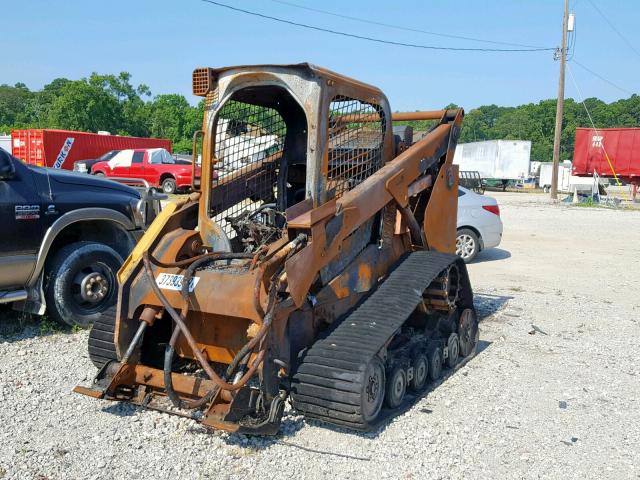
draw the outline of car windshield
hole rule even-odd
[[[117,154],[120,150],[114,150],[107,152],[100,156],[97,160],[100,161],[107,161]]]
[[[133,150],[124,150],[119,152],[115,155],[108,162],[110,168],[121,167],[128,167],[132,164]]]

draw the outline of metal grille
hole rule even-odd
[[[192,80],[192,88],[193,94],[197,96],[201,96],[207,94],[210,86],[210,77],[208,68],[198,68],[193,71]]]
[[[330,104],[328,172],[328,183],[327,188],[330,193],[334,192],[336,197],[340,197],[345,192],[356,186],[382,166],[382,153],[384,141],[385,121],[382,111],[379,106],[370,104],[354,99],[338,95]]]
[[[277,194],[276,187],[279,162],[284,152],[286,125],[281,115],[274,109],[234,100],[230,100],[219,109],[215,122],[215,154],[217,161],[214,171],[217,175],[212,193],[212,213],[215,220],[230,238],[234,238],[237,233],[231,223],[242,214],[255,211],[263,205],[276,202]]]

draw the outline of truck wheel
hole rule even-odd
[[[477,234],[472,230],[463,228],[457,231],[456,242],[456,254],[463,259],[465,263],[469,263],[475,258],[479,251],[479,240]]]
[[[92,175],[94,175],[99,177],[103,177],[106,175],[102,172],[97,172]]]
[[[163,180],[161,185],[162,187],[162,191],[166,194],[171,194],[175,193],[177,189],[177,185],[175,179],[168,177]]]
[[[99,315],[95,321],[89,334],[88,345],[88,350],[89,356],[94,365],[99,369],[103,367],[108,362],[112,360],[117,360],[117,356],[115,346],[114,339],[116,312],[116,306],[111,306]]]
[[[68,245],[58,251],[47,271],[45,296],[49,313],[51,317],[60,322],[70,325],[88,326],[100,318],[101,313],[116,303],[117,294],[116,273],[124,261],[122,257],[114,250],[105,244],[83,241]]]

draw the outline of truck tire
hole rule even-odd
[[[166,177],[168,178],[163,179],[161,185],[163,193],[168,194],[173,194],[176,192],[177,188],[176,180],[175,179],[171,177]]]
[[[99,172],[91,173],[94,175],[99,177],[103,177],[106,175],[102,172],[98,171]]]
[[[85,327],[93,323],[100,318],[101,313],[116,303],[117,295],[116,274],[123,262],[122,257],[109,246],[94,242],[82,241],[65,246],[56,253],[47,271],[45,279],[45,295],[49,315],[58,322],[72,326],[77,325]]]
[[[95,321],[89,334],[88,345],[88,353],[91,360],[98,369],[102,368],[107,363],[113,360],[117,360],[117,356],[115,346],[114,339],[116,312],[116,306],[111,306],[99,315]]]
[[[473,230],[462,228],[457,231],[456,238],[456,254],[463,259],[465,263],[471,262],[477,255],[480,249],[480,244],[478,236]]]

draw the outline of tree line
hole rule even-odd
[[[175,152],[190,152],[193,132],[201,128],[204,105],[203,100],[194,108],[182,94],[165,94],[152,96],[149,87],[143,84],[135,86],[131,83],[131,75],[125,71],[117,75],[102,75],[95,73],[80,80],[57,78],[38,91],[32,91],[21,82],[12,86],[0,84],[0,132],[8,132],[14,128],[50,128],[94,132],[101,130],[114,134],[147,137],[167,138],[171,140]]]
[[[152,95],[149,88],[144,84],[133,86],[130,73],[122,72],[117,75],[102,75],[95,73],[80,80],[57,78],[38,91],[31,91],[25,84],[0,85],[0,132],[7,132],[14,128],[55,128],[95,132],[102,129],[120,135],[169,138],[172,142],[175,152],[190,152],[192,133],[201,128],[204,100],[193,107],[183,95],[175,94]],[[532,160],[550,161],[552,157],[556,100],[543,100],[539,102],[514,107],[484,106],[466,112],[459,142],[467,142],[497,139],[532,140]],[[635,94],[628,98],[606,103],[596,98],[585,99],[585,103],[597,128],[640,126],[640,96]],[[565,102],[561,149],[561,160],[572,158],[576,127],[591,127],[591,122],[582,104],[568,98]],[[417,130],[429,128],[431,122],[408,122]]]
[[[466,112],[460,136],[459,142],[464,143],[477,141],[503,139],[512,140],[532,140],[531,160],[551,161],[553,153],[553,142],[555,126],[556,100],[552,99],[513,107],[502,107],[495,105],[482,106]],[[560,160],[572,160],[576,127],[592,127],[588,111],[596,128],[633,127],[640,127],[640,96],[635,94],[628,98],[608,103],[596,98],[588,98],[582,103],[569,98],[565,100],[561,141]],[[415,130],[428,128],[432,122],[405,122],[413,125]],[[445,108],[458,108],[453,103]]]

